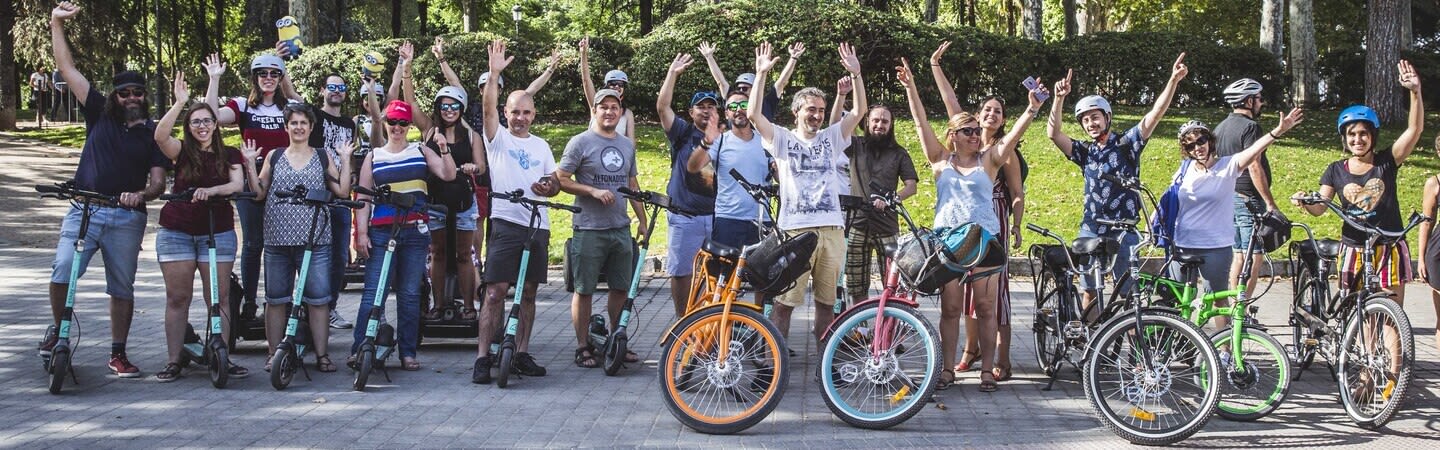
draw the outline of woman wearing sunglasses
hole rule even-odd
[[[944,143],[938,139],[927,120],[916,120],[917,133],[936,181],[937,199],[934,227],[956,227],[973,222],[994,236],[1001,232],[1000,220],[993,206],[996,179],[1010,159],[1014,149],[1043,103],[1032,90],[1029,94],[1029,105],[1010,132],[997,142],[988,145],[984,143],[985,130],[977,116],[963,112],[950,116]],[[1006,262],[1005,251],[997,245],[990,248],[965,281],[979,325],[979,342],[982,368],[980,388],[981,392],[994,392],[997,387],[993,371],[997,336],[997,297],[1000,281],[995,275]],[[944,367],[940,381],[943,388],[954,381],[955,352],[959,342],[959,321],[965,311],[964,296],[959,281],[952,281],[942,288],[940,329]],[[907,61],[902,59],[902,66],[897,68],[898,78],[905,87],[912,116],[918,118],[927,116]]]
[[[450,303],[449,292],[444,288],[451,254],[455,254],[458,288],[464,300],[463,309],[459,315],[463,320],[476,320],[476,271],[471,249],[479,215],[478,204],[474,195],[474,178],[486,174],[486,164],[483,142],[463,118],[469,98],[464,89],[456,86],[444,86],[434,95],[432,114],[414,114],[416,126],[425,131],[425,145],[434,152],[441,152],[441,142],[448,143],[451,156],[461,175],[447,181],[431,175],[427,181],[430,201],[442,204],[454,212],[455,224],[445,223],[446,214],[431,213],[430,220],[433,225],[431,257],[432,307],[425,314],[425,320],[437,320],[444,317],[444,311]],[[447,248],[447,233],[455,233],[455,248]]]
[[[593,99],[596,92],[593,82],[589,77],[589,44],[588,37],[580,40],[579,45],[579,71],[586,99]],[[628,86],[628,75],[624,72],[616,69],[608,71],[605,75],[603,88],[620,92],[622,103]],[[636,142],[633,112],[622,104],[623,113],[616,127],[616,132],[629,138],[632,142]]]
[[[399,211],[389,206],[368,204],[356,216],[369,219],[357,221],[355,247],[358,257],[367,259],[365,283],[356,322],[365,324],[376,295],[389,295],[376,292],[380,276],[382,251],[391,239],[391,228],[397,221],[402,223],[394,238],[397,243],[391,262],[393,289],[397,297],[397,338],[403,370],[418,371],[421,366],[417,359],[420,306],[420,287],[431,240],[425,205],[428,191],[427,176],[432,175],[444,181],[455,180],[456,167],[451,156],[451,145],[443,133],[434,133],[432,137],[439,150],[407,140],[407,134],[415,118],[412,103],[393,99],[385,108],[383,129],[386,137],[385,143],[368,154],[360,167],[359,185],[370,189],[388,185],[392,192],[410,194],[415,200],[415,207],[407,211]],[[408,41],[400,46],[398,66],[403,94],[406,99],[414,99],[414,87],[410,71],[414,48]],[[354,330],[354,342],[358,344],[365,336],[366,328],[357,326]],[[354,367],[357,347],[352,346],[347,365]]]

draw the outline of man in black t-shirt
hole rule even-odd
[[[309,142],[310,146],[318,150],[326,152],[332,163],[339,164],[340,158],[350,158],[350,154],[340,155],[337,150],[354,141],[357,134],[355,120],[344,115],[341,109],[347,99],[349,87],[343,77],[333,72],[324,78],[320,91],[322,95],[322,107],[316,110],[316,125],[312,127]],[[331,246],[331,265],[330,276],[332,280],[341,280],[350,261],[349,252],[350,245],[342,244],[350,242],[351,209],[343,207],[333,207],[330,215],[332,242],[337,244]],[[344,283],[331,282],[329,324],[332,329],[348,329],[354,327],[336,309],[340,292]]]
[[[1253,79],[1245,78],[1231,83],[1223,92],[1227,102],[1232,108],[1232,113],[1213,130],[1216,140],[1215,148],[1219,156],[1231,156],[1246,150],[1264,133],[1256,121],[1260,117],[1264,102],[1261,95],[1262,85]],[[1236,183],[1234,224],[1236,228],[1233,250],[1237,253],[1245,252],[1255,225],[1253,215],[1267,211],[1280,213],[1270,189],[1271,170],[1267,154],[1262,153],[1260,158],[1241,174]],[[1244,257],[1233,258],[1230,274],[1230,286],[1237,285]],[[1263,263],[1263,255],[1257,254],[1252,261],[1252,276],[1256,274]],[[1253,293],[1257,283],[1248,283],[1246,287],[1247,297]]]

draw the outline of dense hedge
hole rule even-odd
[[[1224,46],[1184,35],[1163,33],[1102,33],[1047,43],[985,33],[969,28],[947,28],[913,22],[852,3],[817,0],[742,0],[694,6],[670,19],[647,36],[628,43],[592,38],[591,76],[597,79],[604,71],[618,67],[632,76],[626,101],[640,116],[653,117],[653,103],[667,66],[678,52],[689,53],[697,59],[677,86],[676,110],[694,89],[714,89],[714,84],[695,46],[707,40],[718,44],[717,59],[731,81],[739,73],[753,71],[753,47],[764,40],[776,44],[777,56],[786,57],[784,46],[800,39],[808,45],[790,85],[792,91],[801,86],[818,86],[830,93],[843,70],[837,62],[836,48],[841,41],[856,44],[872,103],[903,103],[903,91],[894,80],[893,67],[905,56],[918,73],[922,92],[933,112],[940,107],[928,69],[929,54],[945,39],[954,42],[941,64],[965,102],[998,93],[1014,105],[1024,101],[1020,81],[1031,74],[1052,82],[1069,68],[1075,69],[1076,96],[1100,92],[1119,104],[1148,104],[1163,86],[1175,57],[1184,50],[1191,73],[1176,99],[1178,105],[1221,106],[1221,89],[1233,79],[1252,76],[1269,86],[1282,86],[1285,80],[1280,64],[1261,48]],[[517,60],[506,73],[507,89],[522,88],[544,69],[551,48],[562,48],[562,64],[536,102],[540,115],[577,120],[586,114],[585,102],[581,99],[575,42],[546,42],[533,38],[509,45]],[[313,47],[290,65],[300,90],[313,98],[324,73],[358,74],[359,55],[377,49],[394,62],[397,40],[383,40]],[[470,91],[486,64],[484,44],[498,35],[489,33],[447,35],[447,57]],[[416,77],[419,97],[428,98],[444,83],[426,42],[417,41]],[[1271,101],[1281,99],[1282,89],[1266,89]],[[794,11],[821,11],[825,13],[798,14]],[[1363,83],[1351,83],[1345,86],[1356,89]]]

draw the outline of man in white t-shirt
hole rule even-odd
[[[505,107],[508,127],[500,127],[496,101],[498,94],[497,82],[484,85],[484,137],[493,192],[510,192],[522,190],[527,198],[540,199],[557,195],[560,187],[551,177],[557,166],[549,144],[541,137],[530,134],[530,127],[535,117],[534,100],[525,90],[509,93]],[[490,341],[503,316],[507,290],[519,278],[522,253],[531,235],[531,212],[521,205],[507,201],[495,201],[492,206],[490,235],[486,251],[483,279],[486,283],[486,293],[479,320],[477,355],[471,382],[487,385],[491,379]],[[549,242],[549,225],[547,209],[541,209],[535,224],[534,241],[529,245],[530,254],[523,287],[520,321],[516,337],[517,350],[512,373],[531,376],[545,376],[545,369],[537,364],[527,351],[535,314],[535,299],[539,284],[545,282]],[[505,57],[505,44],[497,40],[489,46],[490,73],[499,74],[511,62]]]
[[[844,152],[867,106],[859,62],[850,46],[843,42],[839,48],[841,63],[854,79],[854,99],[850,113],[839,122],[827,127],[826,103],[823,92],[811,86],[795,93],[791,108],[797,121],[793,130],[778,127],[760,114],[766,90],[751,89],[748,114],[765,147],[774,157],[777,167],[776,173],[780,186],[779,228],[792,233],[816,232],[820,239],[810,261],[811,271],[801,275],[794,289],[777,298],[771,319],[784,335],[788,335],[790,318],[795,307],[803,306],[807,279],[814,278],[813,289],[815,300],[814,334],[817,342],[833,318],[833,305],[836,299],[838,276],[843,267],[846,249],[844,242],[844,219],[838,196],[849,192],[848,179],[841,171],[850,164]],[[756,50],[756,85],[763,85],[767,73],[780,59],[771,57],[771,45],[763,42]]]

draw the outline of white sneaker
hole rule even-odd
[[[354,325],[347,321],[333,309],[330,313],[329,326],[334,329],[352,329]]]

